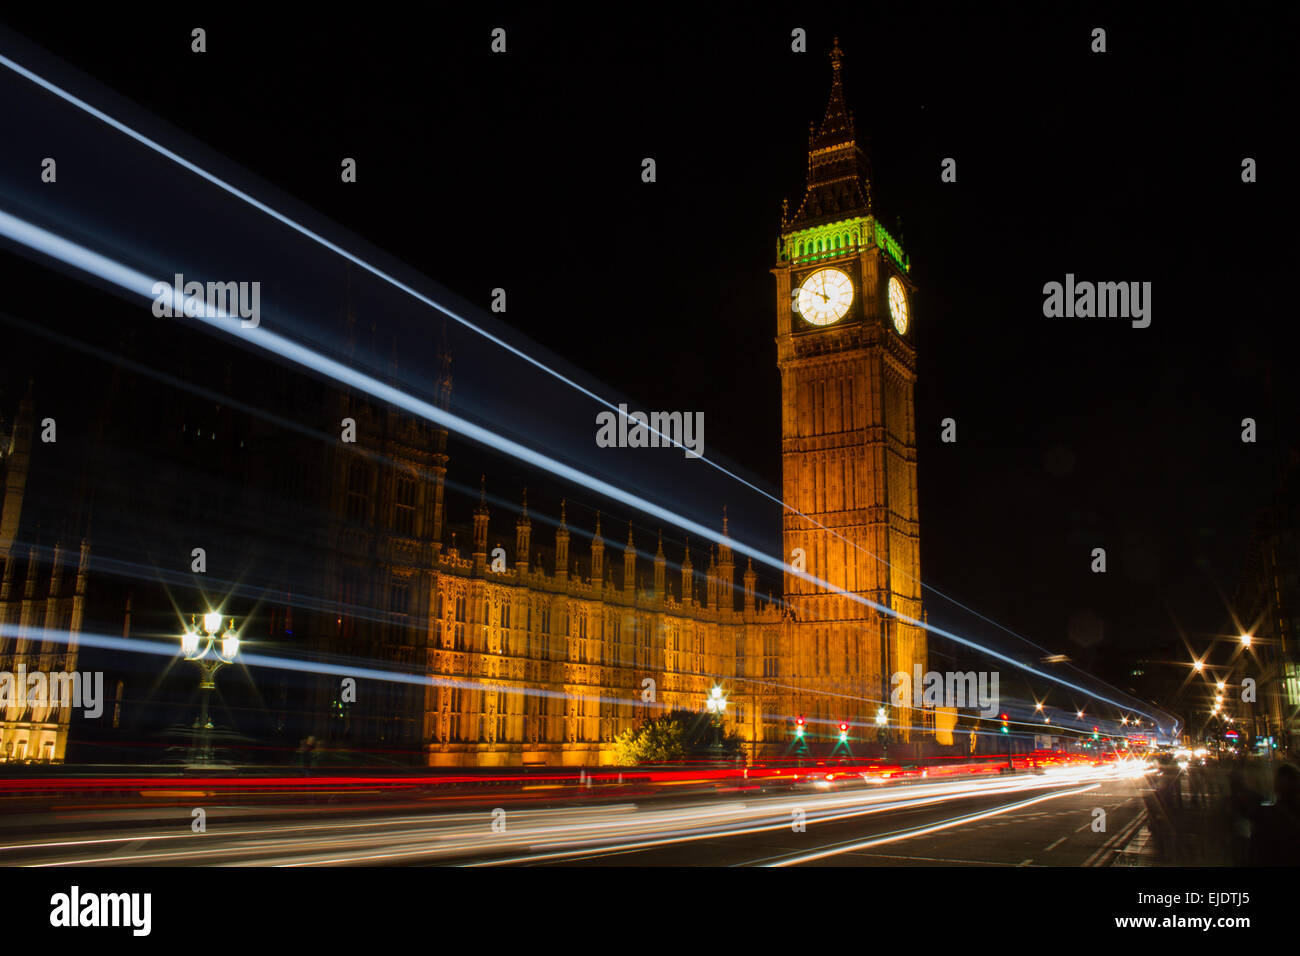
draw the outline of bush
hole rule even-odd
[[[738,733],[724,733],[719,717],[680,710],[674,710],[624,731],[615,740],[615,764],[622,766],[633,766],[642,764],[683,762],[692,759],[724,756],[732,759],[743,754],[743,743]]]

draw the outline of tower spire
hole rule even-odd
[[[595,521],[595,530],[591,545],[592,563],[591,579],[597,588],[602,587],[604,582],[604,543],[601,533],[600,511],[597,511]]]
[[[556,532],[556,577],[560,580],[567,580],[569,569],[568,561],[570,532],[567,527],[566,514],[566,501],[562,498],[561,505],[561,513],[559,525]]]
[[[846,134],[851,139],[854,131],[853,116],[845,104],[843,81],[843,54],[836,36],[830,56],[832,64],[832,85],[826,111],[820,128],[815,136],[813,145],[824,145],[842,140]]]
[[[521,573],[526,573],[529,568],[529,558],[531,539],[531,523],[527,510],[527,491],[526,486],[523,490],[521,512],[516,524],[516,563]]]
[[[485,475],[481,475],[480,500],[473,517],[474,535],[474,543],[473,560],[476,569],[481,573],[485,570],[486,566],[489,513],[486,503]]]
[[[835,221],[853,216],[871,214],[872,206],[869,158],[856,133],[853,115],[846,103],[844,76],[844,53],[836,37],[831,52],[832,82],[826,108],[820,126],[810,123],[809,134],[807,186],[803,201],[785,227],[791,231]]]

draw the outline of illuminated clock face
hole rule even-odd
[[[827,268],[809,275],[800,288],[797,303],[799,313],[810,323],[820,326],[827,326],[841,319],[848,311],[853,299],[853,287],[849,276],[840,270]]]
[[[904,287],[898,278],[891,276],[888,285],[889,308],[891,317],[897,332],[901,335],[905,334],[908,327],[908,305]]]

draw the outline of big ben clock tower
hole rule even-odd
[[[806,193],[795,214],[783,213],[776,276],[778,362],[782,379],[784,546],[788,562],[801,550],[808,574],[831,583],[832,588],[818,586],[797,575],[786,574],[785,594],[795,620],[788,664],[796,691],[786,712],[803,714],[811,721],[852,721],[855,740],[875,740],[877,710],[884,702],[891,739],[915,739],[922,723],[920,711],[888,707],[892,674],[926,664],[926,632],[849,597],[864,598],[917,620],[921,619],[912,313],[913,288],[906,253],[875,217],[869,161],[844,100],[842,52],[836,40],[831,56],[833,75],[829,102],[819,128],[810,129]]]

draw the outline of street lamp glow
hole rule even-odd
[[[1078,718],[1082,718],[1084,716],[1084,712],[1082,710],[1078,710],[1076,715]]]
[[[1225,683],[1222,681],[1217,682],[1217,688],[1220,692],[1224,691],[1225,687]]]
[[[876,724],[879,726],[885,726],[887,723],[887,715],[883,706],[877,709],[876,718]]]
[[[196,664],[200,671],[200,713],[192,728],[199,732],[194,749],[198,762],[211,763],[212,751],[209,732],[214,728],[209,713],[209,695],[215,688],[215,674],[223,665],[233,663],[239,652],[240,642],[235,630],[235,621],[231,619],[222,635],[223,616],[218,611],[210,611],[203,615],[201,625],[192,615],[190,625],[183,632],[180,641],[183,658]],[[219,637],[220,643],[214,654],[214,645]]]
[[[1034,708],[1038,711],[1042,711],[1043,709],[1043,703],[1041,702],[1036,702],[1036,707]]]
[[[1243,646],[1249,648],[1253,639],[1251,635],[1247,633],[1243,633],[1240,637],[1241,642]]]
[[[1193,665],[1195,670],[1198,672],[1202,672],[1204,669],[1204,663],[1200,660],[1196,660]]]

